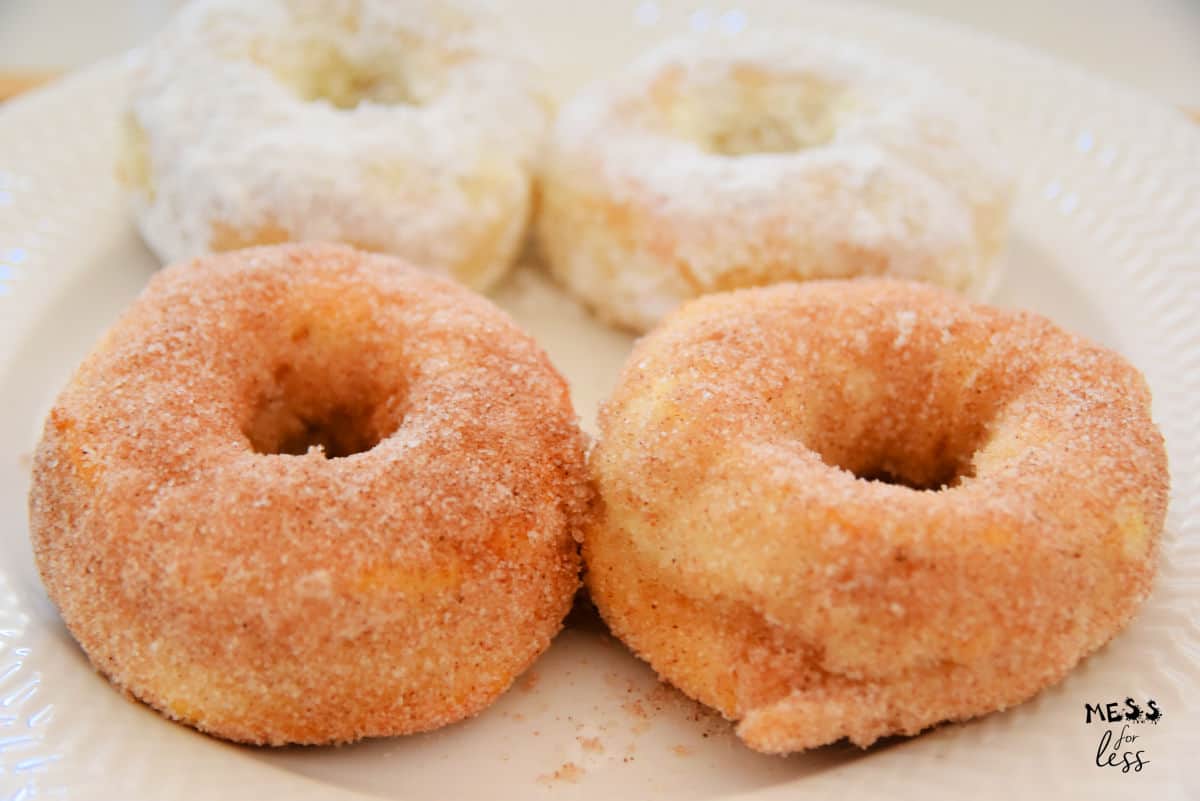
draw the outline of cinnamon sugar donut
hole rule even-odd
[[[290,241],[342,241],[367,250],[388,252],[448,273],[475,288],[488,288],[506,272],[523,238],[530,211],[533,163],[549,121],[550,105],[529,47],[495,16],[469,0],[197,0],[135,56],[118,173],[128,192],[139,228],[148,244],[165,263],[211,252]]]
[[[986,294],[1005,235],[1013,184],[979,107],[921,70],[839,42],[772,32],[768,37],[684,38],[661,46],[612,79],[591,86],[565,105],[554,127],[546,163],[538,233],[543,253],[556,276],[604,319],[644,332],[681,301],[706,293],[791,280],[879,275],[922,280],[969,292]]]
[[[670,683],[736,721],[738,735],[755,750],[780,753],[810,748],[846,737],[863,747],[888,734],[913,734],[940,721],[959,720],[1018,704],[1056,681],[1125,626],[1151,587],[1169,484],[1163,441],[1150,416],[1150,395],[1140,374],[1117,354],[1065,332],[1040,316],[973,304],[945,290],[908,282],[866,280],[793,284],[715,295],[690,303],[638,344],[600,420],[602,435],[591,459],[603,509],[585,534],[586,585],[611,629]]]
[[[429,276],[394,259],[335,246],[311,245],[252,249],[174,266],[160,273],[81,365],[50,413],[35,458],[30,510],[33,545],[44,584],[70,630],[100,673],[169,717],[223,738],[259,744],[342,742],[431,729],[471,716],[487,706],[545,649],[561,625],[578,583],[577,531],[588,499],[583,445],[565,385],[539,348],[490,302],[449,280]]]

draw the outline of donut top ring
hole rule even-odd
[[[646,330],[681,301],[705,293],[788,280],[882,274],[984,293],[1004,240],[1012,183],[979,108],[926,72],[841,43],[792,35],[727,39],[687,38],[666,43],[611,79],[590,86],[564,106],[551,136],[539,232],[553,270],[604,317],[637,330]]]
[[[189,6],[135,58],[119,175],[131,187],[135,211],[146,240],[165,262],[179,261],[208,252],[294,240],[342,241],[365,250],[391,252],[422,266],[446,270],[475,288],[493,283],[510,263],[528,220],[533,163],[550,116],[537,65],[495,18],[470,3],[427,0],[264,0],[252,3],[206,0]]]
[[[857,575],[866,576],[875,560],[869,542],[878,538],[942,560],[975,550],[994,566],[1026,536],[1062,536],[1055,548],[1070,549],[1070,538],[1086,536],[1078,503],[1104,508],[1114,522],[1111,562],[1139,565],[1140,595],[1149,587],[1152,533],[1160,528],[1166,498],[1163,441],[1148,416],[1150,394],[1137,371],[1117,355],[1060,329],[1038,315],[958,303],[944,291],[907,282],[865,279],[851,284],[815,282],[716,295],[690,303],[634,352],[615,394],[601,410],[602,441],[592,461],[631,514],[622,525],[689,577],[696,591],[729,598],[751,598],[770,615],[810,617],[812,585],[803,576],[853,551],[865,560]],[[794,537],[796,517],[829,515],[839,526],[811,528],[814,541]],[[652,497],[672,508],[678,524],[663,527],[636,499]],[[704,517],[706,531],[739,531],[737,539],[695,542],[692,517]],[[735,474],[754,477],[754,497],[726,495]],[[994,526],[972,541],[961,538],[968,519]],[[873,533],[855,543],[838,543],[837,529]],[[886,619],[865,615],[856,628]],[[754,525],[732,522],[751,513]],[[1033,509],[1042,525],[1027,526]],[[929,525],[911,525],[910,516],[928,520]],[[780,585],[780,571],[795,573]],[[738,570],[719,569],[733,559]],[[855,669],[870,672],[869,660]]]

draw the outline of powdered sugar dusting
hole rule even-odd
[[[609,320],[643,331],[682,300],[706,292],[790,279],[878,274],[925,280],[969,291],[985,283],[1004,238],[1012,184],[1006,165],[993,144],[982,112],[935,77],[839,41],[774,34],[730,39],[688,38],[664,44],[615,77],[584,90],[563,108],[553,134],[539,232],[543,247],[558,276]]]
[[[422,265],[445,270],[475,286],[487,286],[502,274],[516,251],[529,213],[530,175],[548,119],[548,105],[530,49],[478,4],[424,0],[268,0],[249,4],[224,0],[202,0],[189,6],[135,58],[126,144],[125,174],[143,235],[164,261],[177,261],[209,251],[289,239],[339,241],[398,254]]]

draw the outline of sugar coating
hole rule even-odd
[[[586,585],[611,629],[668,681],[738,723],[738,735],[756,750],[783,754],[847,738],[863,747],[888,734],[912,734],[941,721],[963,719],[1018,704],[1058,679],[1127,624],[1152,584],[1169,483],[1163,440],[1150,417],[1150,394],[1140,374],[1118,355],[1063,331],[1040,316],[970,303],[948,290],[893,280],[863,279],[847,282],[815,281],[713,295],[687,304],[637,345],[600,420],[601,437],[590,459],[602,509],[585,533]],[[909,486],[857,477],[891,476]]]
[[[436,278],[389,257],[333,246],[291,245],[209,257],[162,270],[83,362],[51,411],[35,456],[29,518],[36,559],[49,595],[93,663],[111,681],[169,716],[220,737],[261,744],[342,742],[430,729],[473,715],[489,704],[543,651],[560,628],[578,584],[577,537],[589,500],[583,442],[565,385],[536,344],[493,304],[448,279]],[[272,419],[283,429],[295,423],[288,418],[359,414],[379,444],[355,455],[329,459],[316,447],[300,455],[258,453],[250,443]]]
[[[531,49],[479,3],[424,0],[271,0],[246,4],[232,0],[202,0],[191,4],[134,58],[119,175],[128,187],[138,224],[149,245],[167,263],[211,252],[293,240],[343,241],[364,249],[397,254],[417,264],[448,272],[476,288],[493,284],[510,265],[530,214],[531,171],[549,121],[550,108]]]
[[[566,104],[554,126],[544,172],[538,230],[542,250],[558,278],[607,320],[644,332],[682,301],[704,293],[790,280],[880,275],[928,281],[965,291],[981,292],[992,282],[995,259],[1004,242],[1013,183],[1008,166],[993,142],[982,110],[936,76],[840,41],[775,32],[768,36],[692,37],[669,41],[611,78],[590,86]]]

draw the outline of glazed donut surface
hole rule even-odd
[[[585,534],[586,585],[612,630],[670,683],[736,721],[738,735],[754,749],[781,754],[848,738],[863,747],[888,734],[913,734],[940,721],[964,719],[1017,704],[1060,678],[1125,625],[1151,586],[1169,486],[1163,442],[1149,415],[1149,393],[1140,374],[1117,354],[1069,334],[1035,314],[993,309],[917,283],[866,279],[848,282],[812,282],[714,295],[689,303],[638,344],[600,420],[601,436],[591,458],[602,509]]]
[[[549,120],[549,103],[529,50],[491,14],[467,0],[262,0],[253,3],[201,0],[191,4],[135,57],[118,174],[128,188],[139,229],[159,258],[169,263],[211,252],[297,240],[342,241],[362,249],[396,254],[424,267],[444,271],[477,288],[487,288],[506,271],[523,236],[530,212],[531,172]]]
[[[922,280],[969,292],[986,293],[1005,237],[1012,182],[980,109],[931,74],[844,43],[780,33],[768,37],[688,38],[665,43],[614,77],[587,88],[565,105],[553,129],[544,174],[538,232],[543,254],[559,279],[606,320],[644,332],[682,301],[705,293],[792,280],[877,275]]]
[[[535,343],[485,298],[388,257],[322,245],[288,245],[214,256],[162,270],[80,367],[50,412],[35,458],[30,510],[35,557],[50,596],[95,667],[120,687],[175,719],[224,738],[262,744],[341,742],[431,729],[473,715],[491,702],[544,650],[560,627],[578,584],[577,534],[588,499],[583,444],[564,382]]]

